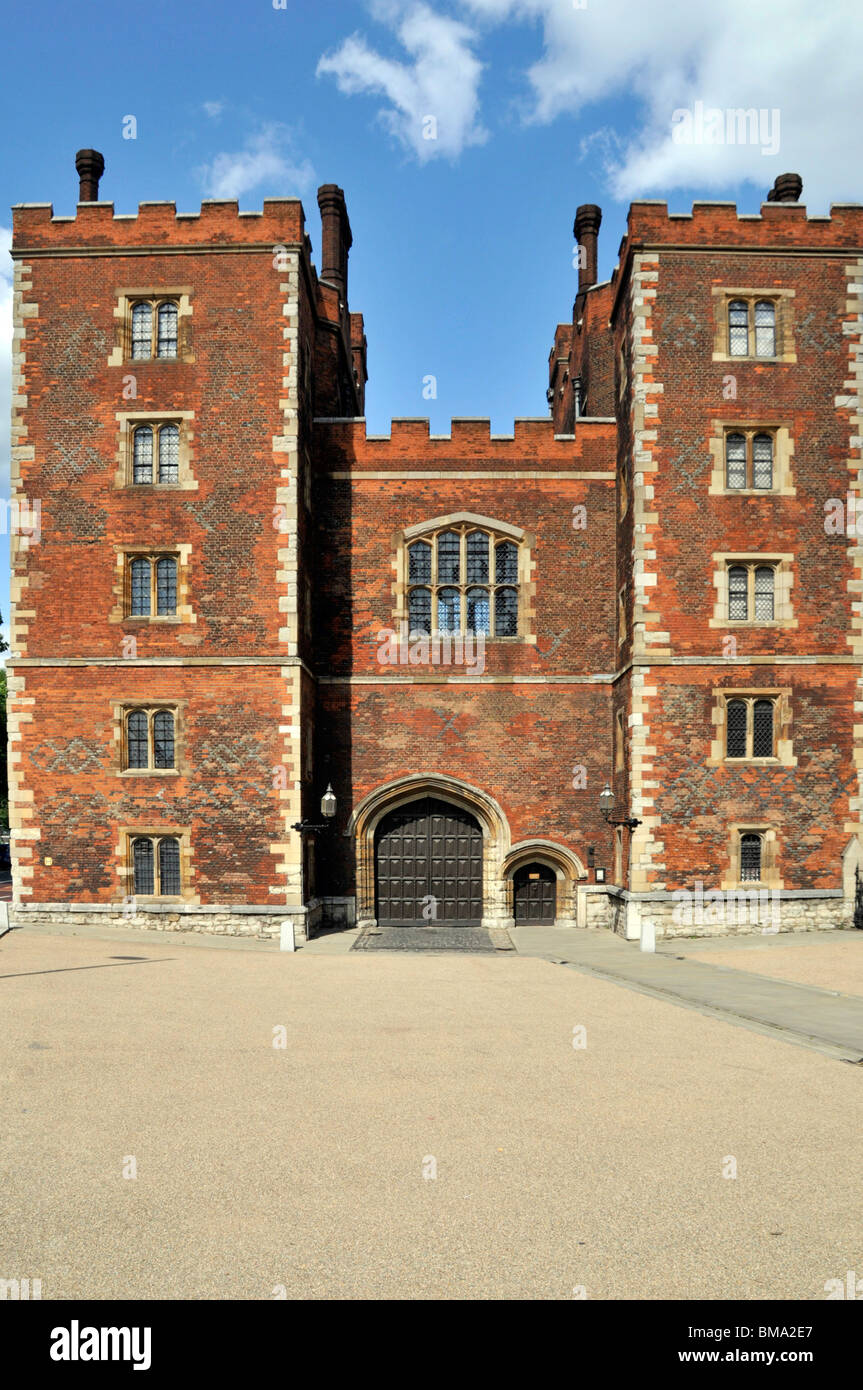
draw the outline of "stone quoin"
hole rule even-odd
[[[362,315],[349,309],[350,220],[340,187],[319,189],[323,252],[316,272],[300,200],[270,197],[256,214],[219,200],[179,215],[172,203],[144,203],[129,217],[99,199],[102,155],[80,150],[77,215],[55,218],[48,203],[13,208],[12,605],[8,687],[14,923],[62,921],[273,936],[290,920],[298,937],[341,923],[490,925],[541,922],[670,935],[851,926],[863,823],[863,541],[842,521],[863,498],[863,206],[834,204],[829,217],[808,217],[797,175],[780,176],[757,216],[705,201],[679,216],[661,202],[633,202],[612,279],[598,283],[599,207],[577,209],[579,282],[571,321],[557,325],[549,363],[549,416],[515,420],[511,435],[492,435],[487,419],[453,419],[449,435],[431,435],[427,419],[395,419],[386,438],[366,432],[366,344]],[[680,910],[697,883],[707,900],[770,899],[766,915]],[[337,813],[321,823],[321,796],[331,783]],[[598,800],[607,782],[616,796],[609,825]]]

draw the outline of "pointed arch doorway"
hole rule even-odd
[[[434,797],[424,796],[395,808],[382,817],[375,832],[375,914],[379,925],[412,926],[435,922],[450,926],[477,926],[483,917],[483,833],[477,818],[466,809]]]

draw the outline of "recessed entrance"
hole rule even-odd
[[[556,916],[557,879],[554,869],[539,863],[533,863],[522,866],[513,875],[513,912],[516,925],[554,923]]]
[[[396,808],[381,820],[375,836],[376,917],[380,925],[407,926],[442,924],[452,926],[475,926],[482,921],[483,834],[478,822],[468,811],[434,798],[426,797]]]

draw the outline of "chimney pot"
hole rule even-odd
[[[773,202],[798,202],[802,192],[803,184],[801,176],[796,173],[786,173],[777,176],[772,187],[767,196],[767,200]]]
[[[580,294],[597,282],[597,252],[598,234],[602,218],[601,208],[596,205],[586,204],[578,206],[575,217],[573,231],[580,248],[584,247],[584,255],[579,254],[579,277],[578,288]]]
[[[91,149],[82,149],[77,152],[75,159],[76,168],[80,179],[79,202],[94,202],[99,200],[99,181],[104,171],[105,165],[103,155],[98,151]]]
[[[348,270],[348,255],[352,242],[352,237],[343,190],[333,183],[319,187],[317,197],[322,225],[321,278],[338,285],[340,300],[347,304]]]

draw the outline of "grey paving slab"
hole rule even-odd
[[[754,973],[671,954],[673,942],[655,953],[641,952],[637,945],[603,932],[552,928],[518,928],[510,932],[518,953],[551,960],[692,1007],[784,1036],[785,1040],[829,1051],[853,1061],[863,1060],[863,999],[857,996],[763,976]]]
[[[479,927],[383,927],[360,935],[353,945],[353,950],[409,951],[413,952],[436,951],[467,953],[492,953],[497,949],[487,929]]]

